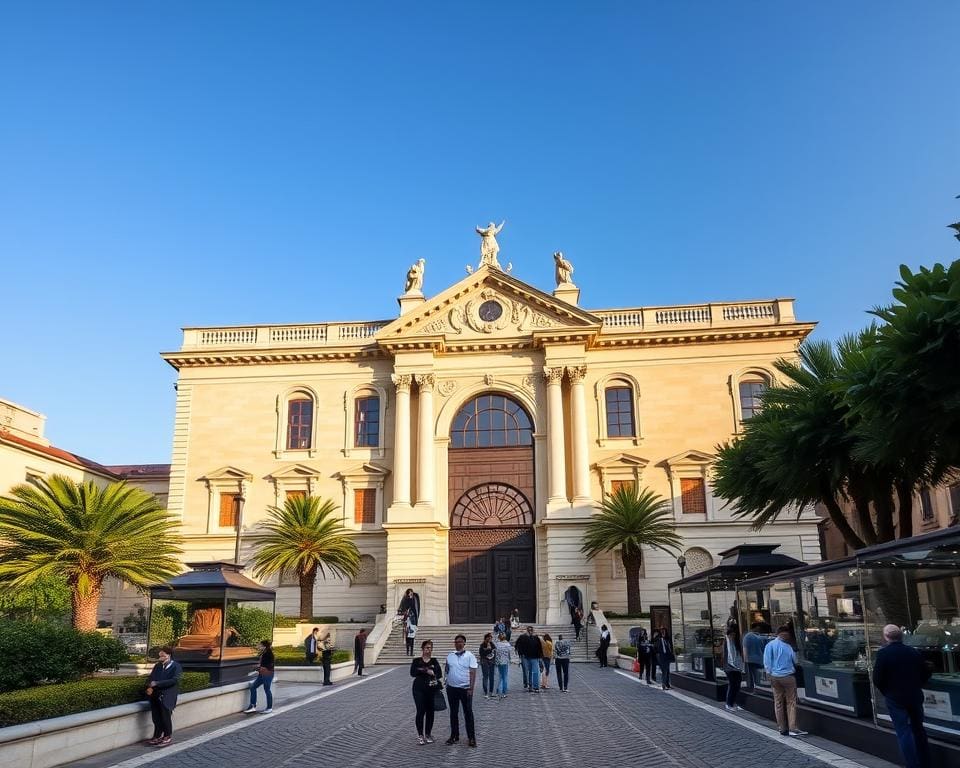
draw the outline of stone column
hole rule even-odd
[[[567,502],[566,489],[565,456],[565,443],[562,396],[561,386],[564,370],[562,366],[544,368],[544,375],[546,382],[547,395],[549,478],[549,504]]]
[[[412,381],[412,376],[408,374],[395,375],[391,376],[396,388],[395,440],[394,447],[393,490],[393,504],[410,506],[410,471],[411,467],[410,448],[410,389]]]
[[[571,383],[571,396],[573,475],[574,506],[591,503],[590,482],[585,389],[583,381],[586,373],[586,365],[566,367]]]
[[[433,506],[435,481],[434,432],[433,393],[435,382],[435,375],[431,373],[415,375],[419,390],[418,459],[417,476],[417,505],[424,506]]]

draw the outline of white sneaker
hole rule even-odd
[[[257,712],[256,707],[252,706],[242,711],[243,714],[250,714],[255,713]]]
[[[735,709],[736,708],[728,704],[725,704],[724,706],[726,710],[730,711],[734,711]]]
[[[808,732],[801,730],[792,730],[787,733],[793,737],[797,737],[809,735]]]
[[[744,708],[738,705],[736,705],[732,708],[736,711],[744,711]]]
[[[268,714],[273,712],[273,708],[271,707],[269,707],[263,710],[264,715],[265,714]]]

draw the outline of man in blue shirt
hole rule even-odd
[[[750,627],[750,631],[743,636],[743,656],[747,666],[747,690],[753,691],[760,677],[760,672],[763,668],[763,654],[767,639],[761,634],[762,626],[761,622],[753,622]]]
[[[788,626],[781,626],[775,639],[766,645],[763,655],[764,668],[770,678],[774,696],[775,710],[778,727],[781,735],[800,736],[807,735],[806,731],[801,731],[797,725],[797,687],[795,675],[796,654],[789,643],[790,633]]]
[[[873,674],[873,681],[878,690],[883,694],[907,768],[929,768],[930,762],[927,737],[923,724],[923,686],[931,676],[931,671],[917,649],[906,646],[902,643],[903,633],[898,626],[890,624],[883,627],[883,635],[887,644],[878,651]]]

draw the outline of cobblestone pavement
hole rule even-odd
[[[638,683],[630,676],[580,663],[572,667],[570,693],[560,693],[555,687],[536,695],[523,691],[518,666],[511,667],[511,692],[505,701],[485,700],[480,692],[475,694],[478,749],[469,748],[461,725],[461,745],[447,746],[442,742],[449,734],[448,712],[438,713],[433,735],[437,743],[424,746],[417,745],[410,680],[406,668],[373,668],[375,676],[321,698],[285,709],[280,688],[274,715],[229,718],[175,734],[182,751],[131,747],[74,764],[75,768],[152,765],[162,768],[247,768],[332,766],[485,766],[603,767],[653,765],[680,768],[725,768],[735,766],[774,768],[825,768],[825,761],[797,750],[785,740],[749,730],[731,718],[720,716],[711,707],[700,706]],[[835,766],[880,768],[892,765],[819,739],[810,740],[833,753],[825,756]],[[218,735],[224,727],[236,730]]]

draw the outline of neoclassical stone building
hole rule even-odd
[[[314,601],[316,614],[369,618],[412,586],[421,596],[424,623],[483,622],[518,606],[525,620],[565,622],[562,595],[572,585],[609,610],[625,609],[626,588],[619,556],[587,561],[579,551],[585,525],[603,494],[626,482],[649,486],[670,500],[691,569],[710,567],[720,551],[745,541],[780,543],[782,552],[809,561],[820,559],[816,516],[788,516],[758,534],[732,516],[712,494],[710,468],[714,446],[734,435],[756,406],[756,394],[774,378],[773,360],[790,355],[814,326],[795,319],[792,299],[590,310],[581,307],[568,262],[556,255],[556,289],[549,294],[515,278],[499,267],[493,228],[485,229],[482,265],[462,280],[429,299],[422,294],[423,262],[411,267],[397,319],[382,321],[185,329],[182,349],[162,355],[179,373],[168,508],[182,518],[187,560],[233,557],[238,509],[242,494],[242,537],[250,533],[268,506],[282,504],[287,495],[307,493],[335,499],[363,557],[363,570],[354,582],[320,581]],[[666,603],[666,584],[680,576],[675,558],[653,551],[644,554],[643,603]],[[280,578],[278,611],[294,613],[298,594],[295,578]]]

